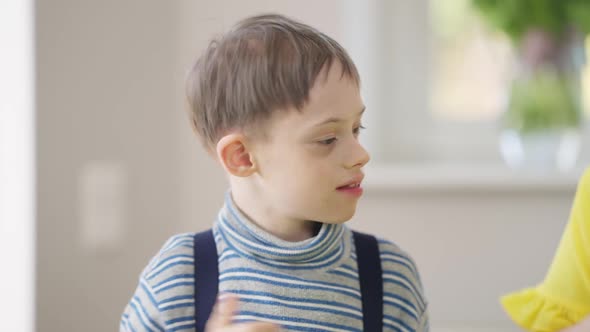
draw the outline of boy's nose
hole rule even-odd
[[[346,168],[350,169],[356,167],[361,168],[369,162],[370,156],[366,149],[361,145],[359,141],[356,141],[356,144],[352,147],[352,151],[350,155],[351,156],[350,160],[346,163]]]

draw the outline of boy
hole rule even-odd
[[[172,237],[141,274],[139,285],[121,320],[120,331],[212,331],[378,331],[428,331],[426,304],[416,268],[410,257],[393,244],[383,240],[375,241],[375,259],[382,270],[362,268],[370,258],[356,259],[363,252],[355,234],[342,224],[353,217],[357,202],[362,193],[363,167],[370,159],[358,140],[364,106],[360,94],[360,79],[356,68],[344,49],[332,39],[313,28],[280,15],[264,15],[245,19],[219,40],[212,42],[190,72],[187,92],[191,107],[191,120],[197,134],[227,173],[230,189],[212,231],[216,252],[211,264],[196,264],[206,245],[196,245],[195,234],[185,234]],[[208,304],[200,297],[218,293],[222,294],[210,317]],[[374,286],[380,288],[379,296],[371,296],[368,289]],[[378,274],[378,283],[366,281],[370,274]],[[376,323],[368,317],[382,310]],[[217,268],[217,272],[205,271]]]

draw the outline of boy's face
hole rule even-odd
[[[311,90],[309,101],[302,111],[292,110],[278,113],[267,125],[267,138],[254,144],[253,149],[258,168],[255,182],[261,194],[260,201],[263,209],[271,214],[294,220],[310,220],[331,223],[341,223],[349,220],[354,214],[358,200],[362,194],[361,182],[363,177],[361,169],[369,160],[368,152],[360,145],[358,139],[364,107],[358,86],[349,78],[341,75],[341,65],[335,62],[326,77],[322,72]]]

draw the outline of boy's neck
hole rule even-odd
[[[263,207],[260,202],[252,199],[254,195],[245,194],[235,190],[232,190],[231,196],[235,205],[251,222],[272,235],[286,241],[293,242],[297,242],[306,240],[315,236],[319,230],[318,223],[312,221],[291,219],[284,216],[280,216],[276,211],[269,207]]]

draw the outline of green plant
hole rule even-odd
[[[572,27],[585,35],[590,33],[590,0],[472,0],[474,6],[486,20],[491,25],[506,33],[512,40],[518,43],[527,31],[532,28],[538,28],[558,36]]]
[[[567,76],[552,70],[545,69],[537,72],[531,77],[527,77],[515,80],[512,87],[509,110],[504,116],[505,125],[522,133],[537,132],[541,130],[564,129],[578,126],[581,120],[580,107],[576,93],[577,89],[576,84]]]
[[[578,68],[580,64],[575,62],[584,57],[580,52],[584,46],[575,44],[573,36],[584,36],[590,33],[590,0],[471,0],[474,7],[489,25],[504,32],[512,41],[518,50],[524,76],[515,78],[512,86],[508,108],[503,119],[506,126],[523,133],[578,127],[582,119],[579,92],[580,82]]]

